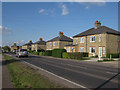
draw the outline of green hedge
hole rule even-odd
[[[44,55],[47,56],[52,56],[52,50],[46,50]]]
[[[70,58],[69,54],[67,52],[63,52],[65,53],[62,53],[62,57],[65,58]]]
[[[120,54],[120,53],[113,53],[115,54],[111,53],[107,53],[109,54],[106,54],[106,58],[110,58],[110,54],[111,56],[111,58],[119,58]]]
[[[39,52],[33,51],[32,54],[37,55],[39,55]]]
[[[66,52],[66,50],[64,49],[55,49],[53,50],[52,51],[52,56],[55,57],[62,58],[62,53]]]
[[[40,56],[44,56],[45,54],[45,52],[40,52],[39,54]]]
[[[82,52],[83,56],[82,54],[83,57],[88,57],[88,54],[90,53],[86,52]]]
[[[83,55],[83,53],[79,52],[75,52],[73,53],[69,53],[70,58],[73,59],[79,59],[77,60],[82,59]]]

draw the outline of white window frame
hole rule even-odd
[[[90,36],[90,42],[95,42],[95,34],[94,36]]]
[[[84,43],[84,37],[80,37],[80,43]]]
[[[67,47],[66,46],[66,51],[69,52],[69,48]]]
[[[103,54],[105,54],[106,53],[105,48],[104,46],[103,48]]]
[[[75,44],[78,44],[78,38],[75,39]]]
[[[53,42],[53,46],[55,46],[56,42]]]
[[[101,42],[101,35],[99,35],[99,42]]]
[[[70,51],[73,52],[74,50],[73,46]]]
[[[84,47],[80,47],[80,52],[84,52]]]
[[[52,42],[49,42],[49,46],[52,46]]]
[[[91,47],[90,47],[89,46],[90,53],[96,53],[95,52],[95,47]],[[94,49],[94,52],[90,52],[92,51],[92,48]]]

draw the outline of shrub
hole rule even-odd
[[[36,51],[40,52],[45,52],[45,50],[43,49],[40,49]]]
[[[78,59],[78,60],[82,59],[83,55],[83,53],[79,52],[75,52],[73,53],[69,53],[70,58],[73,59]]]
[[[48,56],[52,56],[52,50],[48,50],[44,52],[46,53],[43,55]]]
[[[88,52],[82,52],[83,56],[82,54],[83,57],[88,57]]]
[[[32,50],[27,51],[30,53],[32,53]]]
[[[39,55],[39,52],[33,51],[32,53],[35,55]]]
[[[69,54],[67,52],[63,52],[62,55],[63,58],[70,58]]]
[[[55,57],[62,58],[62,53],[67,51],[64,49],[54,49],[52,52],[52,56]]]
[[[106,56],[106,58],[110,58],[110,54],[111,56],[111,58],[119,58],[120,54],[120,53],[113,53],[115,54],[111,53],[107,53]]]
[[[40,56],[44,56],[45,54],[45,52],[40,52],[39,54]]]

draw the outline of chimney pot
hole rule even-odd
[[[63,34],[63,32],[59,32],[59,36],[62,36]]]
[[[101,22],[99,21],[100,22],[97,21],[94,23],[95,27],[94,28],[96,29],[101,26]]]
[[[42,41],[42,38],[40,38],[40,41]]]

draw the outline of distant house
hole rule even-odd
[[[32,44],[31,50],[33,50],[37,51],[42,50],[40,49],[46,50],[46,42],[42,40],[44,39],[40,38],[40,40]]]
[[[73,39],[70,38],[64,35],[63,36],[63,32],[59,32],[59,36],[56,37],[48,41],[47,40],[46,48],[47,50],[60,49],[64,49],[64,46],[70,44],[74,43],[73,42]]]
[[[22,48],[22,46],[17,46],[15,42],[11,47],[11,51],[14,52],[17,50]]]
[[[73,43],[72,45],[68,45],[64,47],[68,52],[89,52],[89,56],[93,56],[97,55],[102,57],[106,55],[106,53],[120,53],[120,32],[117,31],[105,26],[101,26],[101,22],[96,21],[94,24],[95,26],[92,28],[74,36],[73,37]]]
[[[31,50],[31,46],[33,43],[31,39],[30,41],[22,46],[22,50],[23,49]]]

